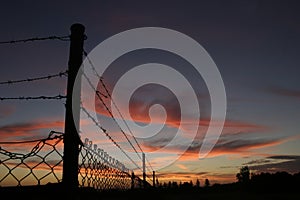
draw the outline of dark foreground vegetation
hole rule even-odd
[[[155,188],[139,189],[135,189],[124,191],[104,191],[100,192],[90,188],[82,188],[75,192],[71,192],[62,188],[59,184],[41,186],[23,187],[4,187],[0,188],[1,199],[13,199],[17,198],[26,199],[46,199],[84,199],[93,198],[94,200],[99,199],[107,200],[108,199],[112,200],[123,199],[133,200],[138,199],[151,199],[155,200],[166,199],[175,200],[184,199],[188,200],[197,199],[240,199],[244,200],[263,199],[300,199],[300,173],[294,174],[293,175],[285,172],[278,172],[273,174],[269,173],[253,174],[247,178],[248,174],[243,174],[245,177],[239,179],[237,173],[237,182],[226,184],[216,184],[210,185],[206,182],[204,185],[187,183],[179,184],[174,183],[161,185]]]

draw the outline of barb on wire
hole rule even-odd
[[[108,98],[108,96],[104,94],[95,88],[86,74],[83,72],[83,75],[84,77],[87,81],[90,87],[94,90],[97,95],[101,95],[106,98]]]
[[[1,41],[0,44],[8,44],[23,43],[36,41],[49,40],[55,40],[68,41],[70,40],[70,36],[51,36],[47,37],[38,37],[23,39],[7,41]]]
[[[92,69],[92,70],[94,73],[99,79],[100,80],[104,79],[102,78],[104,77],[100,76],[96,70],[96,69],[93,63],[89,57],[87,52],[84,50],[83,49],[83,53],[86,58],[87,58],[88,62],[90,65]]]
[[[48,80],[54,78],[67,76],[68,72],[67,70],[63,72],[59,72],[58,74],[55,74],[44,76],[39,77],[31,78],[16,80],[11,80],[0,82],[0,85],[9,84],[13,84],[17,83],[28,82],[44,80]]]
[[[64,99],[67,97],[62,95],[61,95],[58,95],[54,96],[33,96],[35,97],[30,96],[24,97],[25,96],[17,97],[0,97],[1,102],[2,101],[7,100],[57,100]]]
[[[99,129],[111,140],[113,144],[121,150],[124,154],[135,166],[141,170],[141,169],[136,163],[121,147],[109,134],[106,129],[102,127],[92,115],[81,105],[81,108],[84,113],[89,117],[87,118],[90,118]]]

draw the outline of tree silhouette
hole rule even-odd
[[[244,183],[249,182],[250,178],[250,171],[248,166],[244,166],[240,168],[240,172],[236,174],[236,179],[237,177],[238,182]]]
[[[198,178],[196,181],[196,187],[199,188],[200,188],[200,182]]]
[[[173,188],[177,189],[178,187],[178,183],[175,181],[173,181],[172,184],[172,188]]]
[[[187,189],[193,188],[193,184],[191,180],[190,182],[185,182],[180,186],[182,187],[180,188]]]
[[[208,179],[205,179],[205,187],[209,187],[210,185],[210,183]]]

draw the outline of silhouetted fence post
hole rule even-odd
[[[132,172],[131,179],[131,189],[134,189],[134,181],[135,177],[134,172]]]
[[[79,74],[80,80],[75,84],[75,80],[78,73],[83,73],[79,70],[82,63],[83,48],[85,27],[80,24],[73,24],[70,29],[71,30],[69,55],[68,68],[67,96],[66,103],[64,141],[63,168],[63,172],[62,181],[65,188],[72,191],[78,188],[78,167],[79,145],[81,142],[76,126],[79,128],[80,114],[80,104],[81,74]]]
[[[153,171],[153,187],[155,187],[155,171]]]
[[[146,170],[145,157],[145,153],[142,153],[142,157],[143,167],[143,186],[145,189],[146,185]]]

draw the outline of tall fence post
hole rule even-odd
[[[157,187],[155,185],[155,171],[153,171],[153,187]]]
[[[145,157],[145,153],[142,153],[142,157],[143,167],[143,186],[145,189],[146,185],[146,170]]]
[[[67,95],[66,103],[64,141],[63,169],[62,181],[64,186],[69,190],[76,190],[78,187],[78,167],[79,145],[81,142],[76,126],[79,128],[80,114],[80,103],[81,75],[79,74],[80,80],[75,84],[75,80],[78,73],[83,73],[79,70],[82,63],[83,46],[85,35],[84,36],[85,27],[80,24],[73,24],[70,29],[71,33],[70,40],[70,45],[68,67]]]
[[[133,171],[132,170],[131,179],[131,189],[134,189],[134,184],[135,176]]]

